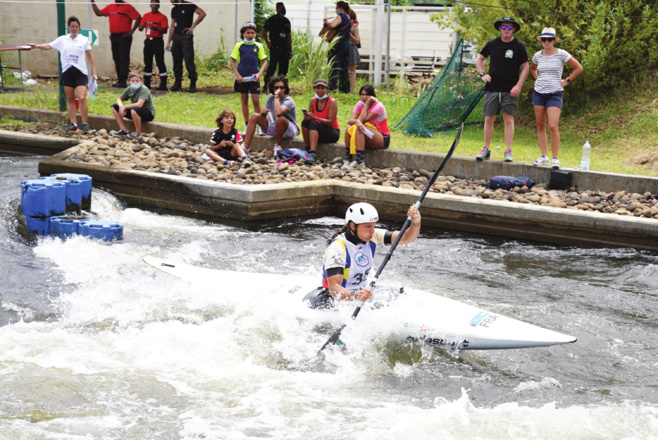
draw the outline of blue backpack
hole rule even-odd
[[[305,149],[293,148],[288,149],[280,150],[276,152],[277,159],[281,162],[287,162],[292,164],[299,160],[306,160],[308,157],[308,153]]]
[[[490,189],[496,189],[500,188],[505,190],[509,190],[517,186],[521,187],[525,185],[530,188],[535,184],[534,180],[524,176],[522,177],[500,176],[493,176],[487,184],[486,187]]]

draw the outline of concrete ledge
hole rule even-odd
[[[84,173],[92,176],[94,185],[108,190],[130,205],[148,209],[160,209],[202,216],[236,219],[247,221],[325,215],[342,216],[347,206],[358,201],[368,200],[376,205],[382,219],[403,222],[406,216],[406,208],[417,200],[420,192],[416,191],[330,180],[270,185],[235,185],[139,171],[114,169],[65,160],[78,149],[74,147],[41,162],[38,170],[43,176],[55,173]],[[621,246],[658,251],[658,224],[656,220],[488,200],[466,197],[428,193],[422,208],[424,225],[458,231],[561,244],[596,246]]]
[[[52,155],[77,145],[79,141],[78,139],[32,134],[12,131],[0,130],[0,150],[2,151],[27,155]]]
[[[518,162],[507,163],[499,160],[477,161],[473,158],[454,155],[443,174],[457,177],[487,180],[496,175],[526,176],[538,183],[549,183],[551,169]],[[612,192],[623,190],[642,194],[648,191],[654,193],[658,190],[658,177],[629,175],[591,171],[570,170],[572,174],[572,185],[580,190],[597,190]],[[424,169],[433,170],[439,167],[445,155],[439,154],[388,149],[390,150],[366,151],[367,162],[375,167],[390,168],[397,166],[413,170]],[[197,143],[207,143],[215,128],[195,127],[159,122],[149,122],[144,124],[144,131],[153,132],[159,137],[168,137],[179,136]],[[8,106],[0,106],[0,117],[9,115],[17,119],[32,122],[63,122],[65,115],[59,112]],[[344,155],[344,143],[322,145],[318,152],[318,159],[327,160]],[[118,128],[112,116],[89,116],[91,128],[113,130]],[[268,136],[255,136],[251,146],[254,151],[273,147],[273,138]],[[438,144],[445,144],[446,152],[452,143],[452,136],[441,136],[436,138]],[[284,142],[284,148],[289,146],[303,149],[303,141],[299,138]],[[132,128],[132,122],[127,121],[128,126]],[[0,149],[3,143],[0,139]]]

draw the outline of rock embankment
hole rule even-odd
[[[227,167],[201,157],[209,145],[194,143],[178,137],[168,138],[158,138],[153,134],[145,134],[137,138],[121,138],[111,135],[105,130],[99,130],[86,135],[73,135],[81,139],[77,151],[67,159],[89,164],[115,168],[167,174],[241,185],[253,185],[311,181],[320,179],[348,181],[358,183],[422,191],[433,173],[427,170],[409,170],[402,168],[369,168],[354,169],[343,165],[343,157],[337,157],[329,161],[318,162],[312,166],[299,162],[294,164],[278,163],[271,151],[250,152],[249,156],[254,164],[250,167]],[[493,190],[485,187],[487,182],[482,180],[462,179],[451,176],[439,176],[430,191],[446,194],[552,207],[658,219],[658,201],[655,194],[648,192],[641,194],[622,191],[609,193],[587,190],[551,190],[541,183],[531,187],[516,187],[509,191],[499,189]],[[45,134],[56,134],[53,130],[40,133]]]

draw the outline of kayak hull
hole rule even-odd
[[[577,338],[495,313],[467,304],[420,290],[409,290],[403,294],[394,294],[378,300],[371,313],[391,325],[394,337],[402,342],[425,344],[436,348],[466,350],[491,350],[545,347],[576,342]],[[214,286],[220,279],[223,289],[257,290],[248,288],[250,283],[261,286],[266,285],[269,293],[284,293],[300,309],[308,310],[308,305],[301,302],[308,292],[317,289],[318,281],[316,277],[304,277],[275,274],[251,273],[210,269],[146,255],[144,262],[163,272],[196,285]],[[335,313],[326,311],[322,316],[327,317],[328,312],[335,320]]]

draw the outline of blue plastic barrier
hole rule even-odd
[[[81,204],[81,209],[86,210],[91,210],[92,178],[88,175],[83,174],[67,173],[59,173],[57,174],[53,174],[45,178],[60,180],[64,180],[75,181],[79,182],[81,186],[80,190]]]
[[[48,217],[62,215],[66,213],[66,196],[64,183],[52,180],[30,180],[21,182],[21,206],[23,213],[26,217]]]
[[[38,217],[24,216],[28,229],[32,235],[45,236],[49,234],[49,229],[50,217]]]
[[[49,229],[49,235],[62,239],[68,238],[80,233],[80,224],[84,221],[90,221],[89,217],[83,216],[57,216],[50,218]]]
[[[90,220],[80,222],[80,235],[92,238],[102,239],[107,241],[114,240],[119,240],[123,238],[123,226],[119,223],[114,221],[96,220]]]

